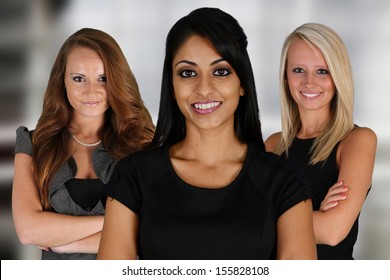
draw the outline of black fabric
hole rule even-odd
[[[320,163],[313,165],[309,165],[311,153],[310,152],[311,147],[315,139],[301,139],[295,138],[289,149],[289,159],[296,163],[301,167],[305,169],[309,181],[309,185],[312,189],[313,197],[313,210],[318,211],[321,203],[325,197],[330,187],[337,182],[339,173],[336,156],[339,143],[335,146],[325,163]],[[321,245],[317,245],[317,249],[318,259],[327,260],[332,259],[336,260],[349,259],[353,259],[353,247],[356,242],[358,233],[358,217],[346,238],[336,246]]]
[[[310,197],[307,191],[305,178],[300,171],[273,154],[262,152],[258,145],[250,144],[241,172],[231,184],[221,189],[207,189],[189,185],[179,178],[171,165],[168,148],[146,152],[138,152],[124,159],[119,162],[107,187],[109,195],[128,207],[140,217],[140,225],[138,245],[138,254],[140,259],[274,259],[276,251],[276,222],[279,216],[298,203]]]
[[[74,202],[87,211],[91,211],[97,204],[100,200],[105,201],[102,197],[105,186],[99,179],[86,179],[72,178],[65,182],[65,185],[70,195]]]

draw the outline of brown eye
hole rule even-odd
[[[196,73],[192,70],[187,69],[185,70],[180,71],[179,75],[184,78],[187,78],[196,76]]]
[[[84,82],[85,80],[86,79],[81,76],[74,76],[73,75],[72,80],[78,83]]]
[[[213,74],[217,76],[226,76],[232,73],[228,70],[224,68],[220,68],[220,69],[215,70]]]

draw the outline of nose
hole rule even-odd
[[[307,73],[305,76],[305,77],[304,81],[306,86],[309,87],[313,86],[315,83],[316,78],[314,74],[311,73]]]
[[[199,77],[196,83],[196,87],[195,89],[196,93],[203,96],[207,96],[213,93],[215,89],[215,84],[214,86],[213,78],[207,75],[199,75]]]
[[[86,94],[91,95],[96,95],[101,93],[103,89],[103,85],[101,84],[97,81],[91,81],[87,83]]]

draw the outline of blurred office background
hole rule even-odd
[[[280,114],[278,96],[278,72],[280,51],[284,38],[299,25],[306,22],[319,22],[328,25],[337,31],[343,39],[349,51],[353,67],[356,86],[355,117],[357,125],[370,127],[377,133],[379,142],[372,189],[363,208],[360,220],[360,231],[354,255],[356,259],[390,259],[390,165],[390,91],[389,67],[390,63],[390,0],[277,0],[273,1],[257,0],[224,1],[136,0],[29,0],[1,0],[0,6],[0,259],[36,259],[40,257],[39,250],[33,246],[21,246],[16,236],[11,213],[11,198],[13,174],[13,153],[16,128],[21,124],[34,129],[41,111],[43,96],[52,64],[61,45],[68,36],[83,27],[98,28],[111,34],[120,44],[137,79],[145,102],[155,121],[158,111],[159,95],[165,36],[172,25],[181,17],[198,7],[207,6],[219,7],[237,18],[247,33],[250,53],[257,85],[264,139],[272,133],[280,129]]]

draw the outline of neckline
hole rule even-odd
[[[94,181],[92,182],[96,181],[98,181],[101,179],[97,178],[77,178],[75,177],[68,180],[81,181]]]
[[[296,136],[295,135],[294,140],[299,141],[312,141],[316,139],[318,137],[306,138],[299,138]]]
[[[169,156],[169,147],[165,148],[164,155],[164,159],[168,167],[170,173],[176,182],[182,187],[187,190],[192,191],[207,193],[215,193],[227,191],[237,185],[244,173],[245,174],[248,167],[248,162],[253,149],[252,145],[249,143],[247,143],[247,152],[243,163],[241,169],[236,177],[227,185],[223,187],[219,188],[206,188],[193,185],[187,182],[180,177],[175,171]]]

